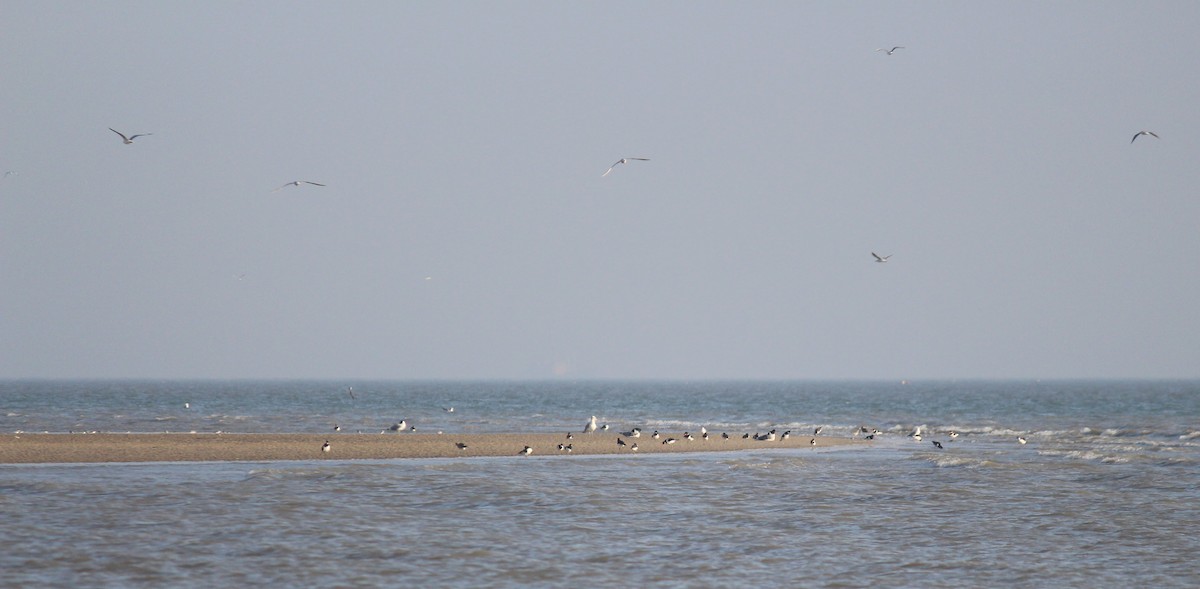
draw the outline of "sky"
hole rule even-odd
[[[1200,2],[665,2],[172,2],[0,0],[0,173],[0,237],[0,378],[645,379],[1200,378],[1200,72],[1196,65]],[[109,129],[146,135],[126,145]]]

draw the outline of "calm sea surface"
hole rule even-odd
[[[764,585],[812,587],[1200,587],[1200,382],[673,383],[237,382],[41,382],[0,382],[0,435],[15,432],[331,432],[376,431],[404,418],[424,432],[577,431],[592,413],[617,428],[751,432],[775,428],[848,437],[862,425],[882,432],[869,448],[643,456],[546,456],[474,459],[181,464],[0,465],[0,586],[207,587],[270,585],[285,587],[564,587],[609,586],[714,587]],[[920,425],[925,438],[918,442],[908,435]]]

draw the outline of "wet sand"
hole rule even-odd
[[[411,433],[363,434],[193,434],[189,433],[131,434],[6,434],[0,438],[0,464],[47,463],[170,462],[209,461],[266,461],[332,459],[370,459],[517,456],[526,445],[534,449],[529,458],[569,453],[558,449],[559,444],[572,446],[571,455],[632,453],[636,442],[638,454],[824,447],[871,443],[864,440],[796,435],[788,439],[768,442],[741,438],[741,432],[726,440],[710,433],[710,440],[685,440],[681,433],[663,434],[659,441],[646,434],[639,438],[628,438],[612,433],[575,434],[568,440],[565,432],[557,434],[540,433],[438,434]],[[322,446],[328,440],[331,450],[323,453]],[[676,438],[676,444],[662,444],[668,438]],[[618,437],[626,442],[626,446],[617,445]]]

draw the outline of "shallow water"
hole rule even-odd
[[[388,402],[405,401],[419,424],[444,419],[447,429],[513,431],[535,421],[548,431],[582,425],[580,406],[621,427],[751,429],[825,427],[843,436],[862,423],[884,432],[873,447],[644,456],[547,456],[474,459],[239,463],[0,466],[0,586],[205,587],[234,585],[508,587],[608,584],[686,587],[774,584],[821,587],[898,586],[1198,586],[1200,470],[1200,387],[1195,383],[935,383],[928,385],[783,383],[534,385],[458,383],[418,385],[441,399],[419,401],[398,382]],[[165,386],[159,400],[152,383],[138,383],[140,402],[172,409],[184,388],[192,406],[235,407],[251,424],[284,420],[272,432],[326,426],[305,395],[269,395],[284,384]],[[21,415],[53,431],[70,430],[82,415],[129,415],[116,384],[105,394],[71,394],[70,386],[38,403],[10,382],[0,389],[5,429],[35,430]],[[93,417],[95,429],[120,430],[127,417]],[[927,439],[918,443],[905,434],[922,424]],[[456,403],[453,415],[441,410],[442,402]],[[332,385],[305,383],[305,391]]]

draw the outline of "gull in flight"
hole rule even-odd
[[[1140,136],[1145,135],[1152,136],[1159,139],[1159,136],[1153,132],[1145,130],[1141,130],[1135,134],[1131,140],[1131,144]]]
[[[622,158],[616,162],[601,175],[604,177],[611,173],[616,166],[621,164],[625,164],[632,160],[643,161],[649,161],[649,158],[630,157],[626,158]]]
[[[114,129],[110,128],[109,129],[120,136],[123,140],[124,144],[132,144],[134,139],[139,138],[137,137],[152,135],[152,133],[148,133],[136,134],[128,136]]]
[[[326,185],[318,183],[304,180],[298,180],[289,182],[271,191],[276,192],[290,186],[300,186],[300,184],[308,184],[316,186],[324,187]]]
[[[877,263],[883,263],[887,262],[891,255],[885,256],[881,256],[873,252],[872,251],[872,255],[875,259]]]
[[[896,50],[906,48],[902,46],[895,46],[889,50],[885,48],[879,48],[875,50],[878,52],[883,51],[888,55],[892,55]]]

